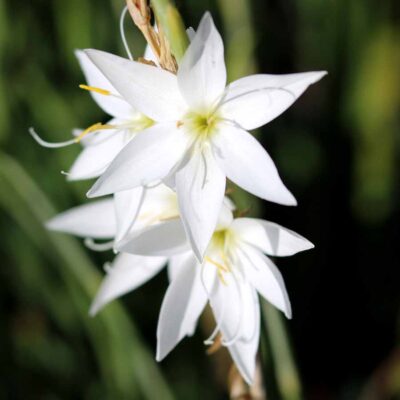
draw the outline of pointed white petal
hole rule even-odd
[[[118,92],[104,75],[93,63],[85,53],[83,50],[76,50],[75,54],[83,71],[88,85],[108,91],[114,94],[118,95]],[[90,93],[97,104],[108,114],[117,117],[129,117],[135,111],[130,104],[124,100],[112,95],[105,95],[90,91]]]
[[[216,281],[216,288],[211,297],[211,304],[215,318],[219,322],[223,341],[227,346],[238,369],[247,383],[251,384],[254,377],[256,357],[259,342],[260,320],[259,306],[257,296],[254,289],[248,284],[234,281],[232,274],[223,275],[227,284]]]
[[[284,312],[287,318],[291,318],[292,314],[290,302],[282,276],[280,272],[272,261],[257,249],[248,245],[241,245],[242,250],[240,257],[244,270],[244,272],[249,281],[264,298],[280,310]]]
[[[180,273],[182,268],[185,264],[185,260],[189,257],[193,257],[193,253],[190,249],[189,251],[184,253],[175,255],[170,257],[168,260],[168,277],[170,282],[176,278]]]
[[[205,251],[208,245],[217,224],[218,219],[223,201],[226,181],[225,176],[217,164],[209,147],[204,147],[201,151],[197,149],[193,151],[191,157],[182,168],[177,171],[176,176],[176,189],[181,216],[188,238],[195,253],[198,259],[202,260]]]
[[[302,251],[310,249],[314,247],[312,243],[300,235],[293,231],[271,222],[260,219],[248,218],[239,218],[234,220],[234,221],[230,228],[235,231],[241,238],[244,241],[262,250],[263,252],[272,256],[290,256]]]
[[[122,240],[128,233],[133,225],[138,214],[140,210],[145,194],[145,189],[142,187],[138,187],[133,189],[126,191],[119,192],[114,194],[115,207],[117,226],[117,234],[115,238],[116,243]]]
[[[114,86],[127,102],[144,114],[156,121],[176,121],[181,116],[185,109],[184,101],[181,97],[178,87],[176,76],[173,74],[160,68],[129,60],[105,52],[89,49],[84,51],[97,67],[98,67]]]
[[[88,193],[88,197],[93,197],[130,189],[139,186],[143,186],[163,178],[168,175],[171,170],[182,158],[187,145],[186,138],[181,131],[177,130],[174,124],[157,124],[137,134],[124,148],[118,155],[100,178],[96,182]]]
[[[270,156],[253,136],[244,130],[231,126],[224,126],[220,131],[213,139],[213,143],[216,148],[215,152],[217,161],[228,178],[247,191],[261,198],[284,205],[296,205],[296,201],[294,197],[284,185]]]
[[[244,329],[248,331],[245,335],[245,340],[239,340],[228,348],[229,351],[239,371],[247,383],[251,385],[255,376],[256,362],[256,358],[259,345],[260,331],[260,309],[256,291],[247,291],[250,293],[244,293],[242,302],[246,303],[244,307],[246,311],[245,317],[243,322],[245,326]]]
[[[216,28],[211,16],[207,11],[203,17],[195,34],[181,62],[178,72],[178,81],[180,89],[187,103],[193,108],[201,108],[205,106],[210,105],[218,99],[222,94],[224,90],[226,82],[226,70],[224,60],[224,52],[222,39]]]
[[[187,251],[190,247],[187,241],[184,229],[180,219],[170,220],[171,221],[164,222],[135,231],[120,242],[116,244],[117,250],[133,254],[147,255],[152,256],[169,256],[181,253]]]
[[[224,117],[237,123],[244,129],[251,130],[266,124],[281,114],[312,84],[320,80],[327,73],[324,71],[318,71],[283,75],[268,75],[266,74],[254,75],[242,78],[230,84],[227,89],[227,94],[220,109]]]
[[[120,253],[115,259],[109,271],[103,280],[90,309],[90,315],[94,315],[107,304],[113,300],[135,289],[149,280],[162,269],[166,262],[165,257],[144,257]]]
[[[116,229],[113,199],[104,199],[70,209],[54,217],[46,223],[46,227],[51,230],[68,233],[82,237],[87,237],[101,239],[105,239],[114,237]]]
[[[194,39],[196,32],[193,27],[188,27],[186,30],[187,36],[188,34],[189,41],[192,41]]]
[[[207,294],[200,281],[200,275],[201,269],[195,258],[192,256],[186,259],[185,264],[181,267],[181,271],[171,283],[167,291],[162,304],[157,329],[157,353],[156,358],[159,362],[172,350],[183,337],[193,332],[193,327],[204,308],[207,301]]]
[[[68,180],[73,181],[78,180],[95,178],[101,175],[111,163],[118,154],[129,141],[132,137],[129,133],[125,131],[108,130],[93,134],[89,141],[85,141],[85,144],[81,152],[73,164],[68,174]]]

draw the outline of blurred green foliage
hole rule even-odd
[[[47,232],[41,224],[57,212],[82,202],[90,182],[67,184],[59,171],[67,170],[80,150],[76,147],[53,151],[38,147],[27,134],[32,124],[42,136],[51,141],[66,140],[74,127],[84,127],[107,118],[78,86],[83,79],[73,53],[76,48],[93,47],[124,55],[117,27],[123,0],[79,1],[33,0],[29,2],[0,1],[0,232],[2,239],[0,253],[2,258],[0,304],[0,399],[224,399],[224,386],[217,383],[199,336],[183,344],[161,367],[155,363],[153,355],[157,312],[167,283],[163,275],[127,299],[124,307],[117,301],[93,319],[86,312],[100,281],[102,264],[113,255],[90,255],[75,239]],[[319,230],[317,210],[322,219],[336,203],[348,202],[358,226],[379,226],[396,217],[398,210],[398,148],[400,96],[400,67],[399,12],[395,1],[356,0],[352,1],[297,0],[292,2],[228,0],[183,0],[176,2],[186,24],[196,26],[203,12],[211,9],[224,38],[230,80],[255,71],[279,73],[326,68],[330,74],[324,82],[312,88],[288,115],[257,133],[276,161],[282,175],[303,203],[311,202],[311,207],[298,210],[309,217],[297,221],[300,232],[313,228],[315,242],[322,242],[327,233]],[[270,344],[263,344],[263,355],[276,382],[277,398],[301,398],[301,390],[281,319],[267,309],[265,329],[270,333]],[[315,398],[344,398],[345,386],[356,385],[359,398],[380,399],[366,395],[377,386],[371,370],[360,378],[343,378],[332,391]],[[389,378],[387,388],[378,387],[378,393],[390,393],[390,399],[399,394],[399,363],[396,357],[383,370]],[[251,214],[272,214],[277,208],[263,208],[258,201],[236,189],[234,196],[241,208],[252,206]],[[127,23],[127,36],[135,57],[142,55],[144,43],[138,32]],[[304,391],[311,394],[316,383],[309,377]],[[333,202],[321,207],[325,192]],[[329,187],[349,192],[342,196]],[[302,268],[300,273],[307,274],[311,269]],[[306,291],[313,292],[313,281]],[[290,268],[300,268],[301,261]],[[383,368],[376,366],[377,375]]]

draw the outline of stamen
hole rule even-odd
[[[111,92],[108,90],[107,90],[100,88],[92,86],[89,86],[84,84],[80,84],[79,87],[80,88],[84,90],[91,91],[104,95],[111,95]]]
[[[107,242],[101,243],[97,243],[91,238],[86,238],[84,241],[85,246],[91,250],[100,252],[105,251],[112,250],[114,246],[114,240]]]
[[[222,270],[224,272],[229,272],[229,270],[226,266],[219,263],[210,258],[211,257],[206,256],[205,259],[208,262],[212,264],[218,268],[218,270]]]
[[[225,339],[222,339],[222,345],[227,347],[232,345],[238,340],[241,333],[241,329],[243,316],[243,303],[242,292],[241,292],[239,283],[234,273],[232,275],[236,288],[239,295],[239,315],[238,322],[235,333],[234,334],[231,339],[225,341]]]
[[[111,273],[113,269],[112,267],[112,263],[110,262],[106,262],[105,264],[104,262],[103,268],[106,273],[109,274]]]
[[[215,318],[217,322],[216,326],[212,333],[211,334],[208,339],[206,339],[203,343],[206,345],[212,345],[214,342],[214,340],[218,333],[220,329],[222,319],[224,315],[225,303],[226,302],[223,302],[222,307],[220,318]],[[208,299],[210,303],[211,301],[211,297],[210,292],[209,292],[204,280],[204,269],[205,263],[203,262],[201,266],[200,276],[200,280],[203,287],[206,293]]]
[[[213,344],[207,349],[207,355],[211,355],[217,352],[222,346],[222,335],[220,332],[215,339]]]
[[[127,41],[125,33],[124,25],[124,21],[126,14],[128,11],[128,6],[125,6],[121,14],[120,19],[120,33],[121,37],[124,47],[129,59],[132,61],[133,61],[133,57],[128,44]]]
[[[103,125],[102,123],[96,123],[90,126],[86,129],[78,136],[74,139],[75,143],[79,143],[86,135],[92,132],[100,130],[113,129],[115,129],[115,126],[106,124]]]
[[[30,129],[29,127],[29,132],[35,141],[40,145],[47,148],[60,148],[75,144],[76,142],[77,144],[76,139],[72,139],[67,141],[55,143],[45,141],[36,133],[33,127],[31,127]]]

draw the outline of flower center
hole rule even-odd
[[[215,113],[208,113],[188,112],[185,116],[181,122],[177,124],[179,126],[183,125],[185,130],[190,134],[201,140],[207,140],[214,134],[218,131],[218,124],[221,118]]]
[[[213,265],[217,268],[217,273],[220,280],[226,286],[226,282],[224,278],[224,274],[232,272],[232,268],[230,258],[228,253],[228,249],[231,244],[232,238],[232,233],[227,229],[222,229],[214,232],[210,244],[205,261]]]

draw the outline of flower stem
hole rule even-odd
[[[275,367],[275,373],[278,387],[282,400],[298,400],[302,399],[302,392],[301,383],[290,345],[288,335],[280,312],[275,308],[263,300],[261,303],[262,311],[268,336],[271,346],[271,350]]]

